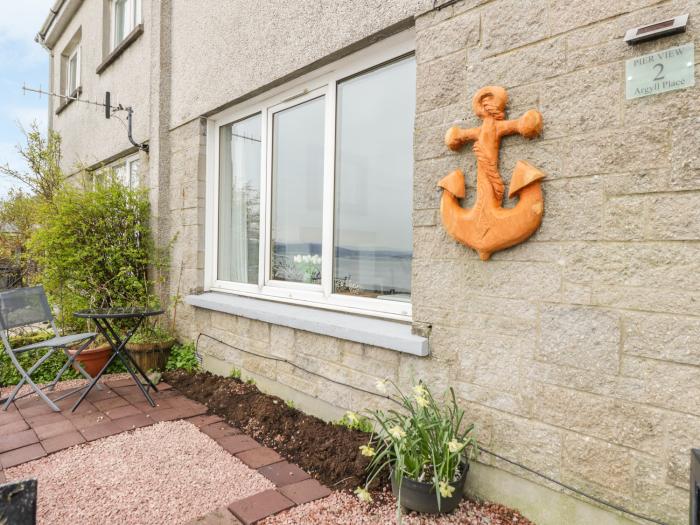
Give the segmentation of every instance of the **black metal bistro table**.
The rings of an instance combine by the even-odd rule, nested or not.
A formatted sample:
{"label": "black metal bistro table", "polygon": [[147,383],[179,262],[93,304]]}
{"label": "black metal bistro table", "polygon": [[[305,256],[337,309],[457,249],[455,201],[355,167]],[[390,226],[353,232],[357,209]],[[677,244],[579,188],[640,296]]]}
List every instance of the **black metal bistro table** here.
{"label": "black metal bistro table", "polygon": [[[124,348],[145,318],[163,314],[165,310],[142,307],[123,307],[121,308],[103,308],[78,311],[74,313],[74,317],[89,319],[94,322],[98,330],[111,346],[113,350],[112,356],[83,392],[81,396],[70,411],[75,411],[80,404],[96,384],[112,362],[118,357],[122,362],[136,384],[144,395],[151,406],[156,406],[148,391],[149,386],[156,392],[158,391],[155,385]],[[119,334],[112,324],[116,320],[133,320],[134,324],[122,337]],[[146,381],[146,388],[142,382],[141,377]]]}

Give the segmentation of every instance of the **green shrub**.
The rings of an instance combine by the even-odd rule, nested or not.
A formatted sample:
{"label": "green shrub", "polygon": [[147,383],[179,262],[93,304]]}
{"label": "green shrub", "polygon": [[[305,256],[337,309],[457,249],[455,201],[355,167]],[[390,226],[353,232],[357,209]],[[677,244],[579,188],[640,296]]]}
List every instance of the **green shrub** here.
{"label": "green shrub", "polygon": [[156,306],[157,300],[152,291],[154,283],[148,277],[149,264],[158,272],[164,263],[154,244],[149,224],[149,203],[146,190],[128,188],[111,176],[98,178],[93,187],[77,188],[67,185],[58,191],[50,202],[44,204],[39,214],[41,227],[36,229],[28,243],[31,256],[40,268],[39,282],[44,285],[51,302],[59,308],[59,323],[64,329],[83,330],[86,322],[71,316],[73,312],[87,308],[111,307],[141,305]]}
{"label": "green shrub", "polygon": [[235,379],[240,380],[241,378],[241,370],[237,368],[232,368],[231,372],[229,373],[229,377]]}
{"label": "green shrub", "polygon": [[169,371],[180,369],[190,372],[197,371],[200,367],[199,362],[196,357],[194,343],[190,342],[182,344],[177,344],[172,348],[170,356],[166,365],[166,370]]}

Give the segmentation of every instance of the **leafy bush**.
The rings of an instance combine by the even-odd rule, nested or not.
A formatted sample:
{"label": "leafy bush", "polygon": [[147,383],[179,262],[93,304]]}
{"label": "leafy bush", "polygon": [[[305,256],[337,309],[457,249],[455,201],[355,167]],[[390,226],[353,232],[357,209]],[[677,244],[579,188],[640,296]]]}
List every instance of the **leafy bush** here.
{"label": "leafy bush", "polygon": [[[463,426],[464,412],[457,404],[453,389],[449,388],[449,394],[442,403],[438,403],[425,385],[420,383],[413,388],[413,397],[408,397],[394,384],[397,395],[393,398],[401,404],[403,411],[391,410],[387,412],[376,411],[372,413],[380,431],[366,445],[361,447],[362,454],[371,458],[367,486],[381,472],[388,467],[392,467],[397,486],[401,486],[404,477],[414,480],[433,484],[439,508],[442,498],[450,497],[455,489],[451,484],[458,479],[461,473],[461,464],[470,460],[478,448],[473,434],[474,424]],[[355,491],[361,499],[368,499],[369,495],[366,489],[359,488]],[[397,510],[400,514],[400,497]]]}
{"label": "leafy bush", "polygon": [[149,201],[145,190],[128,188],[110,175],[98,179],[92,187],[78,188],[67,185],[58,191],[50,202],[44,204],[39,215],[41,228],[36,229],[29,241],[30,254],[40,267],[39,283],[43,284],[51,301],[59,307],[61,327],[72,329],[82,329],[85,323],[69,314],[78,310],[89,308],[143,305],[155,306],[158,302],[152,291],[153,283],[148,276],[149,265],[153,265],[157,271],[164,263],[153,242],[149,222]]}
{"label": "leafy bush", "polygon": [[235,379],[240,380],[241,378],[241,370],[237,368],[232,368],[229,374],[229,377]]}
{"label": "leafy bush", "polygon": [[130,340],[130,343],[160,343],[174,340],[172,333],[158,325],[154,324],[145,324],[144,322]]}
{"label": "leafy bush", "polygon": [[177,344],[172,348],[170,356],[166,365],[166,370],[169,371],[181,369],[191,372],[196,371],[201,367],[195,353],[195,348],[194,343],[189,342],[182,344]]}

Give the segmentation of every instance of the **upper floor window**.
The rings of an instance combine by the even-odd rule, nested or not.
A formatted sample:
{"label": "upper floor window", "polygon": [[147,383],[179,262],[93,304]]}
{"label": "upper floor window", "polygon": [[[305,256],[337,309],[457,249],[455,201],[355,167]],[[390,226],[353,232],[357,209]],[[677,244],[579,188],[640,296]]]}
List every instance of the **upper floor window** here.
{"label": "upper floor window", "polygon": [[414,126],[416,69],[412,34],[399,35],[330,66],[306,82],[300,82],[264,99],[220,116],[210,122],[211,152],[208,199],[207,287],[363,313],[407,317],[411,315],[413,130]]}
{"label": "upper floor window", "polygon": [[80,85],[80,46],[77,46],[76,48],[69,57],[67,62],[66,89],[66,95],[69,96],[73,95]]}
{"label": "upper floor window", "polygon": [[[59,80],[60,90],[62,94],[68,97],[76,96],[81,84],[81,29],[78,29],[62,51],[59,58],[60,62]],[[65,99],[62,103],[66,104],[70,101]]]}
{"label": "upper floor window", "polygon": [[112,49],[117,47],[141,21],[141,0],[112,0]]}

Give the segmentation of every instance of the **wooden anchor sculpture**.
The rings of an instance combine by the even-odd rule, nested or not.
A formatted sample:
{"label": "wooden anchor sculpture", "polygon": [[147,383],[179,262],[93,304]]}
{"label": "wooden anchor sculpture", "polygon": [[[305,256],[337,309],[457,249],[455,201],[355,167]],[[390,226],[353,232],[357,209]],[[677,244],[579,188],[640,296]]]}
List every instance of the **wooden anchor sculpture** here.
{"label": "wooden anchor sculpture", "polygon": [[498,170],[500,141],[502,137],[516,133],[530,139],[539,135],[542,129],[542,115],[536,110],[529,110],[517,120],[504,120],[508,96],[504,87],[488,86],[479,90],[475,95],[472,102],[473,111],[483,122],[481,127],[466,129],[452,126],[446,133],[445,143],[451,150],[458,151],[466,142],[474,141],[473,149],[477,159],[476,202],[472,208],[464,209],[457,200],[465,197],[465,179],[462,170],[455,170],[441,180],[437,185],[443,189],[440,208],[443,225],[449,234],[459,242],[476,250],[482,260],[488,260],[493,253],[523,242],[536,231],[542,220],[544,203],[540,180],[546,176],[529,163],[521,160],[517,162],[511,180],[508,198],[520,197],[514,209],[501,207],[505,187]]}

